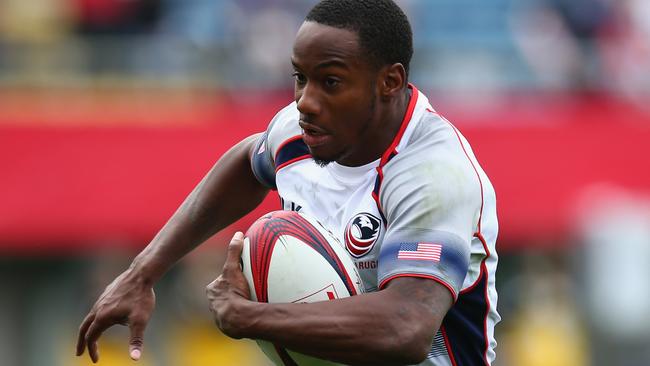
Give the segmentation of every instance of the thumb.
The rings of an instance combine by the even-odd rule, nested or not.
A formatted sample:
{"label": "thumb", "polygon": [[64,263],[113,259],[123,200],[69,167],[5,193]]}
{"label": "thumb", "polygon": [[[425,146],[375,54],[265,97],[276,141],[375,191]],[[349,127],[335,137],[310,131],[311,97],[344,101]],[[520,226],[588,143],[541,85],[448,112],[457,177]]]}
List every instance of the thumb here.
{"label": "thumb", "polygon": [[134,324],[130,326],[131,334],[129,344],[129,354],[131,359],[135,361],[139,360],[141,356],[143,344],[143,340],[144,326],[138,324]]}
{"label": "thumb", "polygon": [[243,246],[244,234],[238,230],[234,235],[229,244],[227,250],[226,260],[224,264],[224,272],[237,270],[241,272],[241,265],[240,265]]}
{"label": "thumb", "polygon": [[240,231],[236,232],[231,240],[230,245],[231,246],[241,246],[243,243],[244,238],[244,234]]}
{"label": "thumb", "polygon": [[239,262],[239,258],[240,258],[242,253],[243,247],[244,234],[238,230],[234,235],[229,244],[227,251],[227,259],[234,262]]}

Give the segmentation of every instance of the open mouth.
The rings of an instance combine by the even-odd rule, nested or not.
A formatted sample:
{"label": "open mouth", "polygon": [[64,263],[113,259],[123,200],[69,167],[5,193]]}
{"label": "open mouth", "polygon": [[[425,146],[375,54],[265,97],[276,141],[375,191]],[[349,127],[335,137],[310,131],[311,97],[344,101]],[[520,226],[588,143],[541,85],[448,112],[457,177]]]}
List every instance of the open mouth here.
{"label": "open mouth", "polygon": [[309,147],[316,147],[325,144],[331,135],[324,130],[307,123],[300,121],[299,123],[302,130],[302,134],[303,140]]}

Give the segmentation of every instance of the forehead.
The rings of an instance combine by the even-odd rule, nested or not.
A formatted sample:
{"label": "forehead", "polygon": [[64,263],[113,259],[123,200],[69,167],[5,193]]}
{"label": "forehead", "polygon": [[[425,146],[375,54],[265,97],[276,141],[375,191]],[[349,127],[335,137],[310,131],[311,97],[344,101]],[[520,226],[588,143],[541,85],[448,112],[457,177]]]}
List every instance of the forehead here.
{"label": "forehead", "polygon": [[296,36],[293,49],[292,61],[296,64],[300,65],[304,63],[318,63],[330,61],[338,61],[353,66],[359,62],[361,54],[359,48],[359,42],[357,33],[353,31],[334,27],[310,21],[306,21],[301,26]]}

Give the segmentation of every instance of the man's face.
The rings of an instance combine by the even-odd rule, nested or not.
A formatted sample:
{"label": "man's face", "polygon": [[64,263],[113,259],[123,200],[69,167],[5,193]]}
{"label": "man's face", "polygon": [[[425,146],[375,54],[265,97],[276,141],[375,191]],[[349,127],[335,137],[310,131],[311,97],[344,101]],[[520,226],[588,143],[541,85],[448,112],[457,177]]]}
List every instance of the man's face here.
{"label": "man's face", "polygon": [[372,145],[373,135],[377,134],[375,123],[377,119],[376,106],[376,82],[377,72],[368,62],[360,50],[356,32],[324,25],[314,22],[304,22],[298,32],[294,45],[292,59],[295,81],[295,98],[300,115],[300,125],[303,130],[303,139],[315,160],[320,164],[336,161],[344,165],[355,166],[364,164],[378,157],[368,156],[368,144]]}

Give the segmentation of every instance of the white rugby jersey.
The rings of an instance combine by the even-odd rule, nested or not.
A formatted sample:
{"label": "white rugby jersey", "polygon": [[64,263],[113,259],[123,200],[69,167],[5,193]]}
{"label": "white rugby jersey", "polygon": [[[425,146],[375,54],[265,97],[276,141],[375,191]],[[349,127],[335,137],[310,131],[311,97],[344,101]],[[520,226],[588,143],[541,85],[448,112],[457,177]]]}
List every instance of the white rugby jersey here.
{"label": "white rugby jersey", "polygon": [[314,217],[335,234],[346,247],[356,264],[367,292],[380,290],[392,279],[405,276],[429,278],[440,283],[450,290],[455,301],[436,335],[427,359],[419,365],[451,366],[490,365],[495,357],[494,325],[501,319],[496,310],[495,274],[497,263],[495,244],[498,229],[494,188],[475,158],[467,141],[453,125],[433,110],[426,97],[410,84],[412,96],[400,129],[393,142],[379,159],[363,166],[349,167],[333,162],[323,167],[315,163],[302,139],[296,102],[288,105],[275,116],[265,134],[260,137],[252,161],[253,170],[260,181],[278,191],[284,209],[299,211]]}

